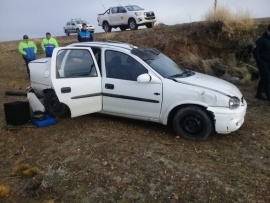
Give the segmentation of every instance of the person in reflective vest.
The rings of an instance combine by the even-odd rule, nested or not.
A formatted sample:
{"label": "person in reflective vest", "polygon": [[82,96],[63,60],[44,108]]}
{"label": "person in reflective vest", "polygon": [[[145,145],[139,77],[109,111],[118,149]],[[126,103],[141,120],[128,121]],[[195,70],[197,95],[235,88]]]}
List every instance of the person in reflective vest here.
{"label": "person in reflective vest", "polygon": [[21,53],[26,65],[27,69],[27,73],[30,78],[30,74],[29,65],[28,67],[29,62],[35,60],[36,58],[37,48],[34,42],[29,40],[28,36],[26,35],[23,36],[23,41],[20,42],[19,45],[18,49],[20,53]]}
{"label": "person in reflective vest", "polygon": [[43,50],[46,54],[46,57],[51,57],[53,52],[54,48],[57,48],[58,47],[58,43],[57,43],[56,39],[53,38],[49,32],[48,33],[47,31],[46,36],[42,41],[41,46]]}

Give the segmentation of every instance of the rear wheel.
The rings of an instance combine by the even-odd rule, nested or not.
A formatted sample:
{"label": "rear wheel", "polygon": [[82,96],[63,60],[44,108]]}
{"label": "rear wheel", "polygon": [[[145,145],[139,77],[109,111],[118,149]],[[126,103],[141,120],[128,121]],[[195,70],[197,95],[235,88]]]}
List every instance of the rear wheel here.
{"label": "rear wheel", "polygon": [[210,117],[206,111],[202,108],[194,105],[195,106],[188,106],[180,108],[176,113],[173,119],[173,127],[176,133],[182,137],[183,138],[191,140],[204,140],[210,135],[213,130],[213,123]]}
{"label": "rear wheel", "polygon": [[68,31],[69,30],[65,30],[66,36],[69,36],[70,35]]}
{"label": "rear wheel", "polygon": [[135,20],[136,19],[130,19],[128,23],[130,29],[133,30],[137,30],[138,26]]}
{"label": "rear wheel", "polygon": [[58,116],[61,117],[65,116],[68,112],[68,107],[64,104],[59,101],[57,96],[54,91],[50,91],[46,93],[44,99],[44,104],[46,112],[47,113],[51,116],[54,117]]}
{"label": "rear wheel", "polygon": [[103,24],[103,28],[105,32],[111,32],[112,27],[110,26],[108,22],[104,22]]}
{"label": "rear wheel", "polygon": [[120,26],[120,30],[123,31],[124,31],[128,28],[125,26]]}

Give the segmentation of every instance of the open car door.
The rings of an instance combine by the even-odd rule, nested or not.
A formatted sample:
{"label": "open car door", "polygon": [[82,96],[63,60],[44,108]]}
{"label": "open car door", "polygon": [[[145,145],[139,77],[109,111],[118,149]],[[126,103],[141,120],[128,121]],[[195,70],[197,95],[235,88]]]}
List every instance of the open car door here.
{"label": "open car door", "polygon": [[101,75],[95,58],[91,49],[92,48],[65,47],[63,48],[55,48],[52,58],[51,63],[51,69],[50,73],[52,84],[59,101],[65,104],[69,107],[71,113],[71,117],[74,117],[87,114],[101,111],[102,107],[101,80]]}

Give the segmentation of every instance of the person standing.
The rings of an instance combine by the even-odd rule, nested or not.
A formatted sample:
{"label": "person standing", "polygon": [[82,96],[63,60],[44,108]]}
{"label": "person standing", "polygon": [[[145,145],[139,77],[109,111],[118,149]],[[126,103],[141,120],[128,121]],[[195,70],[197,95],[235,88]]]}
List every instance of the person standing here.
{"label": "person standing", "polygon": [[57,43],[56,39],[52,38],[50,33],[48,32],[47,31],[46,36],[42,41],[41,46],[43,50],[44,52],[45,50],[46,56],[47,57],[52,57],[52,55],[54,48],[57,48],[58,47],[58,43]]}
{"label": "person standing", "polygon": [[82,24],[82,28],[81,30],[78,34],[78,41],[81,42],[89,42],[93,41],[93,37],[91,33],[87,28],[87,27],[86,23],[84,23]]}
{"label": "person standing", "polygon": [[260,76],[260,80],[259,80],[257,92],[255,96],[255,98],[263,100],[267,100],[270,101],[270,25],[268,25],[266,32],[265,32],[255,41],[256,45],[253,50],[253,54],[256,61]]}
{"label": "person standing", "polygon": [[20,53],[21,53],[26,65],[27,69],[27,73],[30,78],[30,74],[29,65],[28,67],[29,62],[35,60],[36,58],[37,48],[34,42],[33,41],[29,41],[29,39],[27,35],[24,35],[23,37],[23,41],[20,42],[19,45],[18,49]]}

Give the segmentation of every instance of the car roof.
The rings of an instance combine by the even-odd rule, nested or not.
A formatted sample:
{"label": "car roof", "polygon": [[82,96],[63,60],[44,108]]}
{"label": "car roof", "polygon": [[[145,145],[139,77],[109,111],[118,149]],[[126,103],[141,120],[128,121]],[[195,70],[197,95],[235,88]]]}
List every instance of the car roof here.
{"label": "car roof", "polygon": [[86,42],[74,43],[67,46],[84,47],[91,47],[89,46],[93,47],[96,46],[106,48],[112,48],[125,49],[130,51],[134,48],[138,48],[136,46],[126,43],[119,42],[113,41],[106,41],[102,42]]}
{"label": "car roof", "polygon": [[120,42],[112,41],[107,41],[103,42],[85,42],[75,43],[67,46],[80,47],[101,47],[106,48],[121,49],[127,51],[129,51],[140,58],[145,61],[148,60],[154,59],[156,56],[160,54],[160,53],[161,52],[154,48],[140,47],[135,46],[130,44]]}

